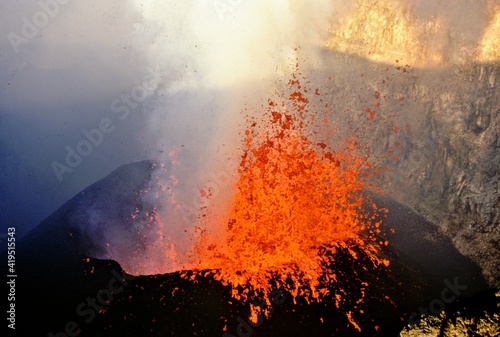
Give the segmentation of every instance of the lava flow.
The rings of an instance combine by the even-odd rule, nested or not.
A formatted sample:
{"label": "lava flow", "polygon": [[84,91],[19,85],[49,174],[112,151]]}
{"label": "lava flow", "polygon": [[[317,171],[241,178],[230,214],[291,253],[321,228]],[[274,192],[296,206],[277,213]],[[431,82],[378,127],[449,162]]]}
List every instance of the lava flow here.
{"label": "lava flow", "polygon": [[336,251],[341,250],[346,251],[355,259],[361,248],[374,266],[383,264],[387,266],[390,262],[377,256],[378,244],[374,238],[380,224],[378,216],[382,211],[362,194],[367,188],[367,178],[370,174],[370,163],[357,154],[355,141],[348,141],[344,152],[330,150],[327,141],[318,141],[318,132],[305,129],[316,122],[328,129],[326,116],[310,111],[308,95],[319,95],[318,91],[311,93],[303,86],[296,73],[287,85],[291,94],[280,101],[269,100],[266,112],[260,121],[249,117],[249,126],[245,132],[243,152],[233,199],[225,223],[219,227],[209,220],[203,228],[197,248],[195,265],[197,270],[209,271],[218,280],[231,287],[233,297],[242,300],[251,300],[257,297],[268,299],[273,289],[282,288],[292,295],[294,302],[299,298],[309,301],[319,301],[326,296],[339,297],[339,294],[332,294],[324,284],[334,282],[340,277],[331,266],[336,264]]}

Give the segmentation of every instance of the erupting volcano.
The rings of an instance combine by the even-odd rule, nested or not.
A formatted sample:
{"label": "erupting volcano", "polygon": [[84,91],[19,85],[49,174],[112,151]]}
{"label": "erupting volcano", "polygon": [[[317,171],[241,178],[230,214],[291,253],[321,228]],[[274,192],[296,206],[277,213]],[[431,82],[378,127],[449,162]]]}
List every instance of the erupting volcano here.
{"label": "erupting volcano", "polygon": [[500,181],[500,85],[500,6],[498,0],[433,0],[207,1],[74,1],[19,1],[12,7],[4,0],[6,13],[0,24],[5,34],[0,67],[0,160],[4,178],[0,182],[3,204],[2,258],[9,285],[8,321],[13,333],[24,336],[142,336],[149,337],[182,336],[245,337],[262,336],[417,336],[500,335],[500,295],[500,206],[498,188]]}
{"label": "erupting volcano", "polygon": [[[332,151],[329,146],[331,135],[335,130],[327,125],[328,104],[323,103],[324,113],[311,109],[308,95],[321,96],[317,89],[313,92],[307,88],[307,79],[300,74],[297,63],[296,69],[287,85],[288,94],[278,96],[276,100],[269,99],[265,112],[258,118],[246,115],[248,127],[244,132],[243,149],[233,196],[225,218],[210,216],[210,209],[202,209],[200,216],[199,241],[196,245],[196,256],[191,262],[193,269],[210,273],[224,284],[232,287],[232,296],[245,301],[260,298],[269,301],[273,289],[283,289],[292,295],[294,303],[300,298],[308,302],[319,301],[326,296],[335,297],[338,306],[344,295],[353,296],[342,289],[332,294],[328,288],[343,276],[336,269],[337,249],[343,249],[355,260],[360,250],[367,256],[364,268],[372,269],[381,265],[389,266],[389,261],[377,255],[379,244],[389,244],[376,238],[384,209],[379,209],[364,192],[377,189],[370,178],[378,173],[366,158],[357,152],[358,145],[354,138],[347,139],[343,150]],[[257,322],[257,314],[263,309],[252,306],[252,321]],[[355,303],[361,303],[365,294],[362,290]],[[325,130],[324,134],[316,130]],[[363,286],[369,285],[362,281]]]}

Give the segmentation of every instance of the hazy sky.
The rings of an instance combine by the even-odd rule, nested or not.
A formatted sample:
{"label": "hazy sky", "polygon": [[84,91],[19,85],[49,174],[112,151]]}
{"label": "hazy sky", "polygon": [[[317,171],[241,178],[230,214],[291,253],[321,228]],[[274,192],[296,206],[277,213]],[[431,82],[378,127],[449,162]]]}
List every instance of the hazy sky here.
{"label": "hazy sky", "polygon": [[[23,234],[84,188],[123,164],[149,158],[154,160],[183,145],[188,148],[186,158],[191,161],[189,174],[195,174],[212,156],[205,152],[229,139],[228,125],[236,122],[242,92],[250,102],[272,84],[273,77],[283,74],[294,59],[294,46],[301,40],[317,42],[328,13],[333,9],[329,1],[318,1],[312,4],[291,5],[289,1],[148,1],[72,1],[64,0],[20,1],[0,0],[0,195],[1,233],[8,227],[17,226],[19,234]],[[308,29],[297,29],[300,21],[309,20]]]}
{"label": "hazy sky", "polygon": [[[81,189],[104,176],[121,164],[148,157],[147,140],[141,138],[146,121],[138,117],[140,113],[140,108],[124,120],[117,119],[117,114],[110,110],[110,105],[122,92],[127,93],[144,77],[145,60],[134,40],[134,22],[140,22],[141,16],[129,6],[118,5],[113,1],[97,2],[69,1],[66,5],[55,1],[7,1],[0,1],[0,165],[1,169],[0,194],[1,231],[10,226],[16,226],[20,233],[41,221]],[[61,182],[51,165],[55,161],[65,164],[66,145],[75,149],[79,142],[86,139],[81,130],[98,128],[102,118],[111,118],[115,128],[114,132],[105,134],[101,142],[96,138],[96,144],[89,155],[71,172],[63,173]]]}

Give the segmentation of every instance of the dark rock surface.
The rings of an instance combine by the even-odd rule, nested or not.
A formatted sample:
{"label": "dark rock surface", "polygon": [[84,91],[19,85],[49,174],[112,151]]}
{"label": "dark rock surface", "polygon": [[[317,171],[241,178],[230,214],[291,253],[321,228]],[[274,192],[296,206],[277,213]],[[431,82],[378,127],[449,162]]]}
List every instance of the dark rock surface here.
{"label": "dark rock surface", "polygon": [[[122,245],[131,245],[138,230],[128,218],[130,212],[141,206],[140,190],[147,186],[156,163],[146,161],[123,166],[77,195],[41,224],[29,235],[19,241],[17,247],[18,282],[17,313],[17,332],[26,335],[64,336],[60,333],[67,329],[66,335],[81,329],[80,336],[189,336],[193,335],[222,336],[225,332],[237,336],[240,323],[248,317],[248,305],[231,299],[229,290],[208,277],[199,277],[194,281],[181,278],[179,273],[136,277],[125,274],[119,264],[111,260],[100,260],[93,257],[107,247],[104,233],[115,228],[130,233],[130,241],[123,241]],[[274,313],[258,327],[253,328],[252,335],[297,336],[313,333],[319,336],[333,335],[368,336],[396,336],[411,318],[414,311],[439,297],[447,284],[443,281],[458,282],[467,286],[457,298],[466,298],[488,287],[477,266],[458,252],[446,237],[442,235],[429,223],[409,209],[388,199],[381,200],[394,218],[388,218],[383,234],[395,243],[380,252],[392,262],[388,269],[371,265],[360,251],[357,261],[341,250],[336,254],[336,264],[330,266],[339,276],[338,283],[327,285],[333,294],[342,294],[344,299],[337,308],[333,297],[317,304],[308,304],[300,300],[294,303],[290,299],[275,306]],[[99,209],[101,222],[90,234],[85,227],[89,221],[82,209]],[[362,287],[362,279],[368,283],[363,302],[357,303]],[[349,310],[360,328],[361,333],[348,321],[346,314]],[[389,229],[403,223],[407,223],[393,234]]]}

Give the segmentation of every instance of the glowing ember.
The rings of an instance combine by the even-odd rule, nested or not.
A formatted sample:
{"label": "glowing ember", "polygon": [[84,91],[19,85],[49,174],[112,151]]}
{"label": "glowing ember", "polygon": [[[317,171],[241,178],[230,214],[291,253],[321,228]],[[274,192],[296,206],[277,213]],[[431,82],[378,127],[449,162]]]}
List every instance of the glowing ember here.
{"label": "glowing ember", "polygon": [[[369,215],[366,211],[367,200],[362,193],[367,187],[364,181],[369,175],[370,163],[357,156],[355,142],[351,140],[343,153],[330,151],[327,141],[311,140],[315,133],[311,131],[311,136],[306,136],[306,127],[313,124],[317,113],[308,112],[307,89],[301,86],[297,73],[289,83],[291,94],[282,102],[269,101],[267,112],[261,122],[250,119],[250,126],[245,132],[244,149],[239,169],[234,198],[224,226],[219,225],[223,219],[207,220],[200,234],[200,241],[197,246],[197,257],[193,264],[197,270],[211,270],[217,280],[232,287],[232,294],[236,299],[247,300],[257,297],[268,299],[273,288],[283,288],[292,295],[295,302],[300,297],[309,302],[321,300],[323,296],[329,295],[340,300],[341,294],[330,294],[324,283],[335,282],[339,276],[331,266],[335,264],[335,256],[338,249],[346,250],[355,260],[360,249],[364,251],[374,265],[389,263],[377,257],[377,248],[373,236],[380,224],[375,219],[379,212],[375,204],[369,203],[371,210]],[[261,309],[251,305],[251,320],[255,321]],[[318,118],[326,126],[327,120],[323,115]],[[348,319],[358,328],[348,312]]]}

